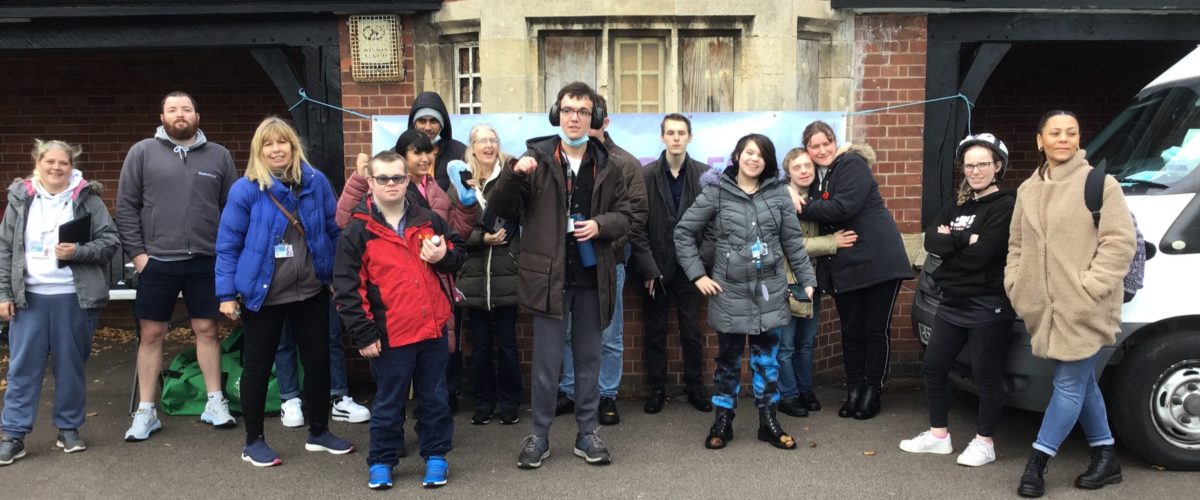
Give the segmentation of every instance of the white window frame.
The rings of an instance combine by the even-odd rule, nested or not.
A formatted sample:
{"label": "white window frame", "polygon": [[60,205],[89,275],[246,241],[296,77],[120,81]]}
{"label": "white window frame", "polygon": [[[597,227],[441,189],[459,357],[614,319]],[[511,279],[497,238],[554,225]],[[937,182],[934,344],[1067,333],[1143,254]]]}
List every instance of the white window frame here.
{"label": "white window frame", "polygon": [[[475,88],[472,84],[475,77],[480,79],[479,89],[482,89],[482,79],[479,67],[474,67],[474,62],[478,57],[479,45],[478,41],[454,43],[454,87],[453,91],[455,107],[454,112],[458,114],[482,114],[482,102],[479,95],[475,92]],[[461,102],[461,89],[465,79],[470,95],[470,102]],[[467,73],[462,73],[461,49],[468,49]]]}

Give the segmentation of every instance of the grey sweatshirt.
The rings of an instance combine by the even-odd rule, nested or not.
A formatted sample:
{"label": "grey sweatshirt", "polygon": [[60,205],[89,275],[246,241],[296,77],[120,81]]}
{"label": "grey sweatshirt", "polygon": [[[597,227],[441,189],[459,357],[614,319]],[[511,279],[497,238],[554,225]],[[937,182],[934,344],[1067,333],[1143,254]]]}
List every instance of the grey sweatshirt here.
{"label": "grey sweatshirt", "polygon": [[156,137],[140,141],[131,148],[124,161],[118,187],[116,223],[124,249],[130,257],[144,253],[169,260],[198,256],[213,256],[219,219],[230,188],[238,176],[228,149],[217,144],[207,142],[202,132],[198,131],[195,143],[187,147],[175,145],[159,127]]}

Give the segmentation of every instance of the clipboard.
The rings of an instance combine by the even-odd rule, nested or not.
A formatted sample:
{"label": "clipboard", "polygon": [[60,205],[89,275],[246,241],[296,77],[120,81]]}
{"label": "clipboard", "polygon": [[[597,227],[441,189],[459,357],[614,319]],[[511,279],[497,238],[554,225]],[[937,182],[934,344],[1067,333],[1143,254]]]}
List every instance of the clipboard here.
{"label": "clipboard", "polygon": [[[71,220],[59,226],[58,242],[63,243],[72,243],[81,244],[91,242],[91,214],[84,214],[82,217]],[[70,262],[59,260],[57,264],[59,268],[66,267]]]}

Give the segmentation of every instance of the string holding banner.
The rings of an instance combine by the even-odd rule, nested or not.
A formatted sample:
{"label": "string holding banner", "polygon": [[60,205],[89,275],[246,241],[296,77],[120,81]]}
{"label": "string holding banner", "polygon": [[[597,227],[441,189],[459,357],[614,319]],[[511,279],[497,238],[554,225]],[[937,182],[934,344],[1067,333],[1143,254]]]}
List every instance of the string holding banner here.
{"label": "string holding banner", "polygon": [[848,112],[847,116],[862,115],[886,111],[899,108],[937,102],[957,99],[961,99],[966,105],[967,121],[967,134],[971,136],[972,132],[971,126],[972,122],[972,109],[974,105],[963,93],[930,99],[901,103],[878,108]]}
{"label": "string holding banner", "polygon": [[318,105],[323,106],[356,116],[366,119],[371,119],[371,116],[324,102],[314,99],[308,96],[305,89],[301,88],[298,92],[300,100],[288,108],[289,113],[297,107],[306,102],[311,102]]}

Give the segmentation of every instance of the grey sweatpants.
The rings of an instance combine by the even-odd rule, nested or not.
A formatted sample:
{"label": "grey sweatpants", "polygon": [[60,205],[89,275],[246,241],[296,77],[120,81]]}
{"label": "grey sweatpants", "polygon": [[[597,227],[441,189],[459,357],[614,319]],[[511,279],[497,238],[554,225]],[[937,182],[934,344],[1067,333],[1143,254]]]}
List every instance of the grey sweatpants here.
{"label": "grey sweatpants", "polygon": [[[568,312],[571,318],[572,342],[576,384],[575,400],[575,416],[580,434],[593,432],[598,428],[597,411],[599,396],[598,384],[601,349],[601,322],[597,289],[568,287],[563,292],[564,312]],[[555,408],[559,378],[562,366],[567,327],[567,320],[533,315],[532,405],[533,415],[533,434],[548,439],[550,425],[555,416]]]}

